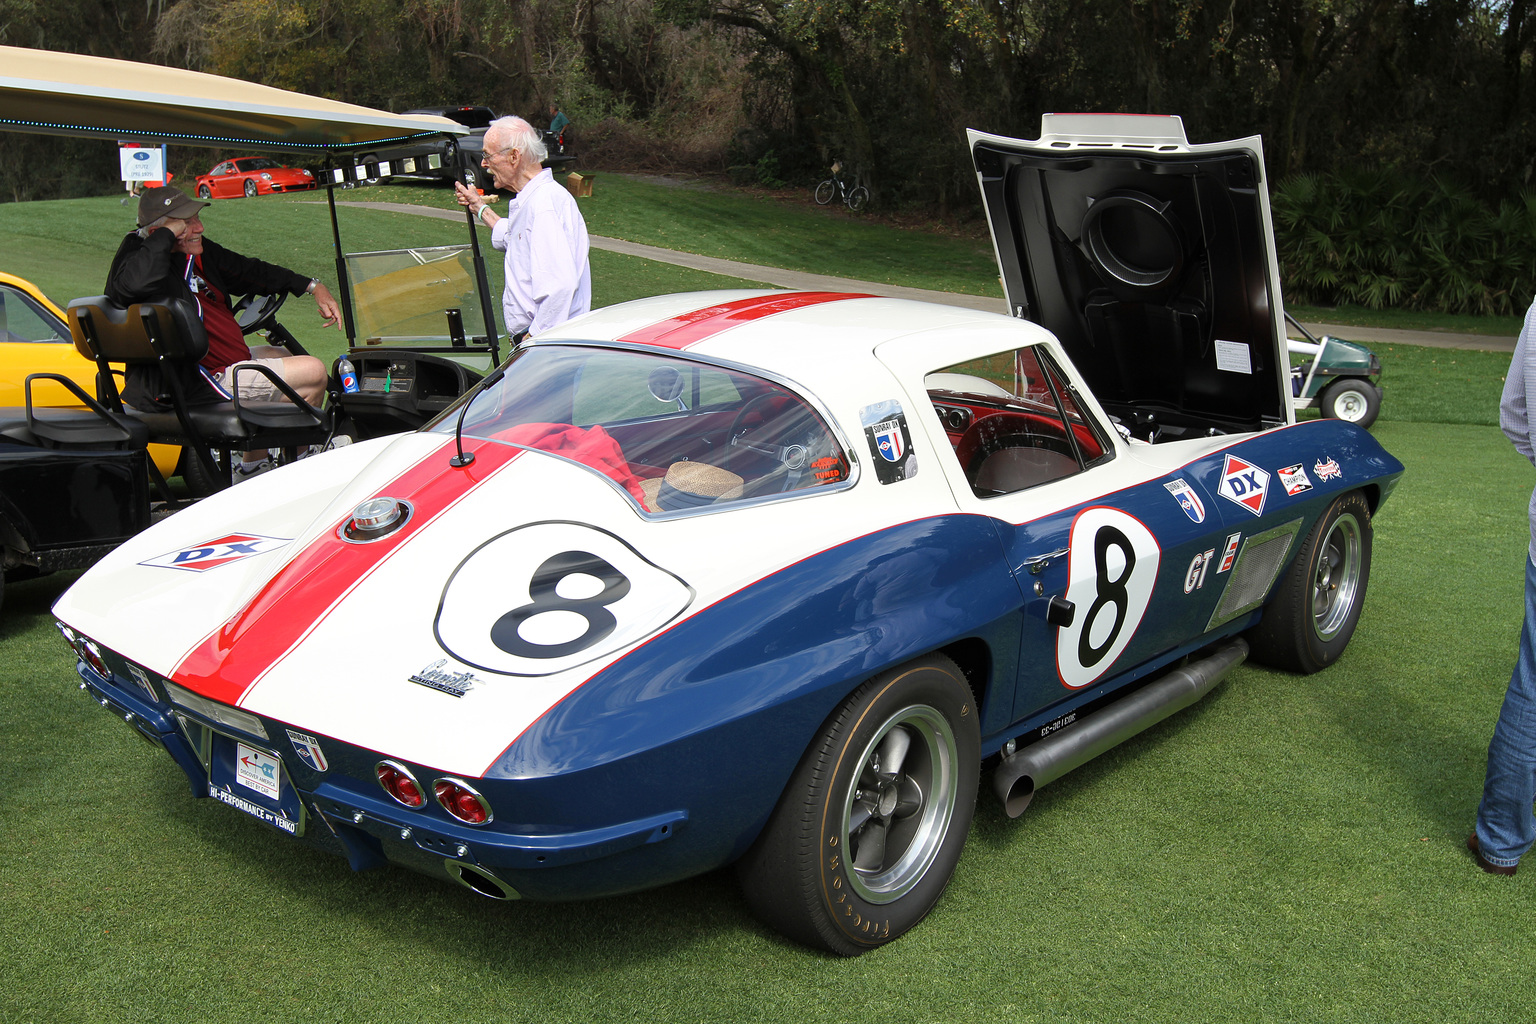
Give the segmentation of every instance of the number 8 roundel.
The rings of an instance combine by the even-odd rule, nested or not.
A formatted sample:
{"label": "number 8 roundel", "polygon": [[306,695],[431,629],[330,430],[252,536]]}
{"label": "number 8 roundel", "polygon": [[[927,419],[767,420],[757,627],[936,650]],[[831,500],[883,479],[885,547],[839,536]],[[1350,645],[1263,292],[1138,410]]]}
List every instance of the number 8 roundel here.
{"label": "number 8 roundel", "polygon": [[693,591],[679,578],[655,565],[614,535],[582,524],[546,521],[515,529],[482,544],[456,569],[445,587],[434,629],[440,646],[459,661],[484,671],[511,675],[538,676],[552,674],[602,657],[646,637],[675,619],[692,601]]}
{"label": "number 8 roundel", "polygon": [[1056,655],[1058,673],[1064,685],[1075,690],[1096,681],[1109,671],[1135,634],[1149,605],[1157,575],[1161,553],[1155,537],[1138,519],[1113,508],[1095,507],[1084,510],[1074,521],[1069,540],[1069,579],[1066,597],[1077,608],[1071,625],[1058,630]]}

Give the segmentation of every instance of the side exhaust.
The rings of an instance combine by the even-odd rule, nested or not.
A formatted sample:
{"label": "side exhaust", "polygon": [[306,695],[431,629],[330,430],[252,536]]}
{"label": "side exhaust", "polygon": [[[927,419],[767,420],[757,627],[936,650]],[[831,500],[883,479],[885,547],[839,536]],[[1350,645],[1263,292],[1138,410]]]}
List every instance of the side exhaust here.
{"label": "side exhaust", "polygon": [[1084,719],[1005,758],[994,771],[993,788],[1009,817],[1017,817],[1027,808],[1035,791],[1125,740],[1205,697],[1226,674],[1245,660],[1250,650],[1246,640],[1238,637],[1220,646],[1211,655],[1175,670]]}

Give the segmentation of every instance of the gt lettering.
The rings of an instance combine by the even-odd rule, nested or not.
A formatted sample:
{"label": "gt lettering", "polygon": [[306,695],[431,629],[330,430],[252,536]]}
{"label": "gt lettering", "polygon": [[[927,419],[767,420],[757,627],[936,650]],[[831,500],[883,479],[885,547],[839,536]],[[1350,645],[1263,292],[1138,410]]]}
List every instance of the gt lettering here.
{"label": "gt lettering", "polygon": [[1187,571],[1184,584],[1184,593],[1189,594],[1198,589],[1202,588],[1208,571],[1215,554],[1214,549],[1209,549],[1194,556]]}
{"label": "gt lettering", "polygon": [[1137,632],[1151,599],[1161,557],[1160,545],[1148,528],[1135,518],[1113,507],[1092,507],[1077,515],[1070,532],[1066,599],[1082,609],[1069,626],[1058,628],[1056,658],[1058,676],[1066,687],[1076,689],[1091,684],[1109,672]]}

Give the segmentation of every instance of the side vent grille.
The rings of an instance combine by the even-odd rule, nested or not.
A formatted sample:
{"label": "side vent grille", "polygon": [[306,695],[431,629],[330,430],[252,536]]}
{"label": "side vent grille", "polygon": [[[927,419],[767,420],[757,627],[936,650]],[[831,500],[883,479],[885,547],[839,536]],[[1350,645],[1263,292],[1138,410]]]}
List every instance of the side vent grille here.
{"label": "side vent grille", "polygon": [[1300,518],[1247,538],[1242,545],[1216,609],[1207,627],[1207,631],[1248,612],[1259,606],[1268,594],[1275,579],[1285,564],[1294,538],[1303,522]]}

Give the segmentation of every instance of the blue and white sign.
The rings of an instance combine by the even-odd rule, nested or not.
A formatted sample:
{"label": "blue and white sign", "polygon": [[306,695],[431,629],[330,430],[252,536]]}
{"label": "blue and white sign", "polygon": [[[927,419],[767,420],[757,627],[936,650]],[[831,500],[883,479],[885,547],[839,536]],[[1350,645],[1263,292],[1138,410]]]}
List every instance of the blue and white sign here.
{"label": "blue and white sign", "polygon": [[120,144],[121,179],[126,182],[138,181],[159,183],[165,180],[166,155],[164,146],[150,147],[127,144]]}

